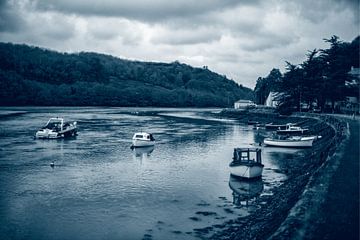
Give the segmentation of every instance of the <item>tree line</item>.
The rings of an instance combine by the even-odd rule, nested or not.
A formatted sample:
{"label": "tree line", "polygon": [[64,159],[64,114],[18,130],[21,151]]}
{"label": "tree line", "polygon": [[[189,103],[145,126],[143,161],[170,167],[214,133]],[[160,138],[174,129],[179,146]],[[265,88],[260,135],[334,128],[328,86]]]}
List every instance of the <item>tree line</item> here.
{"label": "tree line", "polygon": [[281,112],[300,111],[303,105],[309,108],[315,106],[323,111],[327,108],[334,112],[336,102],[345,100],[345,96],[359,97],[359,84],[358,80],[353,84],[345,84],[352,81],[353,77],[348,74],[352,67],[359,68],[359,41],[360,37],[358,36],[351,42],[342,42],[337,36],[333,36],[329,39],[323,40],[330,45],[328,49],[315,49],[306,53],[306,60],[300,64],[293,64],[286,61],[286,69],[283,75],[278,69],[273,69],[266,78],[258,78],[254,91],[256,100],[258,104],[264,104],[266,99],[270,92],[278,92],[276,99],[278,102],[278,108]]}
{"label": "tree line", "polygon": [[0,80],[1,84],[0,93],[1,105],[28,105],[51,106],[148,106],[171,107],[225,107],[232,106],[233,102],[239,99],[253,99],[253,91],[236,83],[232,80],[211,71],[207,67],[201,68],[195,68],[177,61],[170,63],[144,62],[126,60],[103,54],[84,52],[70,54],[58,52],[31,46],[8,43],[0,43]]}

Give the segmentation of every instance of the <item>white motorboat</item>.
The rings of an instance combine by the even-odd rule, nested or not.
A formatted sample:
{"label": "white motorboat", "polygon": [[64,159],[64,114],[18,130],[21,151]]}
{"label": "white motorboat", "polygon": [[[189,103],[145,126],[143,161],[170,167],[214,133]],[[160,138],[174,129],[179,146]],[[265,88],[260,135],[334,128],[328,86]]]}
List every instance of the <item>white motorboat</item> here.
{"label": "white motorboat", "polygon": [[295,126],[291,124],[287,124],[285,129],[281,129],[277,130],[277,134],[303,134],[308,132],[309,130],[310,129],[305,129],[298,126]]}
{"label": "white motorboat", "polygon": [[319,135],[314,135],[316,136],[301,136],[301,140],[308,140],[313,139],[314,141],[323,137]]}
{"label": "white motorboat", "polygon": [[143,147],[154,146],[155,144],[155,140],[152,134],[151,134],[144,132],[137,132],[139,133],[135,133],[132,139],[132,147]]}
{"label": "white motorboat", "polygon": [[317,136],[304,137],[298,136],[292,136],[294,137],[289,137],[284,139],[266,138],[264,140],[264,144],[269,145],[267,146],[286,147],[301,148],[312,147],[314,141]]}
{"label": "white motorboat", "polygon": [[234,151],[234,155],[233,160],[230,164],[230,169],[231,175],[242,178],[250,179],[257,178],[261,177],[264,165],[261,162],[261,149],[257,148],[235,148]]}
{"label": "white motorboat", "polygon": [[297,125],[293,123],[281,124],[267,123],[269,124],[265,124],[265,129],[272,130],[285,130],[287,126],[293,126]]}
{"label": "white motorboat", "polygon": [[55,139],[68,137],[77,135],[77,122],[71,122],[73,123],[68,122],[64,122],[64,118],[50,118],[45,126],[36,132],[35,137],[35,138],[44,139]]}

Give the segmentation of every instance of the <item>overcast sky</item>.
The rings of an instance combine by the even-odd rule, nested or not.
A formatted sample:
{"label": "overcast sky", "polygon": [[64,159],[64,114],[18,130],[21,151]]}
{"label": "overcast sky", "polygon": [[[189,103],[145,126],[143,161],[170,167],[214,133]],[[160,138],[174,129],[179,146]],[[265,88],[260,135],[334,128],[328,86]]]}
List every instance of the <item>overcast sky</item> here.
{"label": "overcast sky", "polygon": [[272,68],[279,68],[283,71],[286,61],[297,64],[304,60],[306,52],[315,48],[324,48],[328,46],[322,39],[337,35],[344,41],[352,41],[359,33],[359,0],[189,0],[24,0],[0,0],[0,42],[24,43],[66,52],[92,51],[109,54],[123,58],[149,61],[166,62],[178,61],[198,67],[206,65],[211,70],[224,75],[247,87],[253,88],[259,76],[265,77]]}

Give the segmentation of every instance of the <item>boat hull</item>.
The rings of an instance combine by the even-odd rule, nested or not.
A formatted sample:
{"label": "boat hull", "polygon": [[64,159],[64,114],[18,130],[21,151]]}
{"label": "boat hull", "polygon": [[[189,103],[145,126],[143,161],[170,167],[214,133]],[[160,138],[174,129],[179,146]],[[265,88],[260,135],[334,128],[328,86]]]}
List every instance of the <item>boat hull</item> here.
{"label": "boat hull", "polygon": [[247,165],[237,165],[235,166],[230,166],[230,171],[231,175],[242,178],[248,179],[252,179],[261,177],[263,169],[263,165],[255,165],[251,166]]}
{"label": "boat hull", "polygon": [[296,140],[287,140],[269,139],[265,138],[263,143],[269,146],[283,147],[296,148],[301,148],[312,147],[314,139]]}
{"label": "boat hull", "polygon": [[146,147],[153,146],[155,145],[155,141],[149,141],[145,140],[133,139],[132,142],[132,147]]}
{"label": "boat hull", "polygon": [[281,135],[290,134],[304,134],[308,132],[308,130],[306,129],[302,129],[304,130],[277,130],[277,134]]}
{"label": "boat hull", "polygon": [[40,139],[56,139],[69,137],[74,136],[76,135],[77,131],[76,127],[74,127],[72,128],[58,132],[48,129],[43,129],[36,132],[35,137],[35,138]]}
{"label": "boat hull", "polygon": [[286,126],[288,125],[277,125],[269,124],[265,124],[265,129],[270,130],[275,130],[286,129]]}

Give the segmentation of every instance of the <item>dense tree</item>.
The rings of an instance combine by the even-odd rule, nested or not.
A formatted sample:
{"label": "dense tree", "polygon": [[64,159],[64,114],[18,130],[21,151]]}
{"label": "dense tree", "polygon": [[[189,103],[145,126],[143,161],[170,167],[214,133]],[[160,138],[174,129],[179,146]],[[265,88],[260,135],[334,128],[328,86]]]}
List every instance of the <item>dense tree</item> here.
{"label": "dense tree", "polygon": [[266,100],[266,99],[271,91],[278,91],[277,87],[282,78],[282,75],[279,69],[272,69],[268,76],[264,78],[259,77],[258,79],[254,90],[256,102],[258,104],[264,104]]}
{"label": "dense tree", "polygon": [[6,43],[0,43],[0,81],[1,85],[0,92],[1,105],[97,105],[120,106],[149,106],[184,107],[190,106],[205,107],[219,107],[232,106],[233,102],[241,98],[246,99],[253,99],[252,90],[239,85],[233,81],[226,78],[207,69],[195,68],[177,61],[170,63],[140,62],[121,59],[106,55],[94,53],[78,53],[74,54],[60,53],[36,47]]}
{"label": "dense tree", "polygon": [[[359,92],[358,85],[351,86],[347,88],[345,82],[351,80],[349,73],[352,66],[359,68],[359,37],[355,38],[351,43],[341,42],[337,36],[333,36],[329,39],[324,39],[324,41],[330,44],[329,48],[325,49],[309,51],[306,59],[302,64],[296,65],[286,62],[286,71],[280,81],[275,81],[274,88],[279,90],[282,94],[278,96],[280,112],[287,113],[294,110],[301,110],[304,103],[309,107],[313,104],[317,104],[321,109],[325,108],[326,101],[330,101],[333,112],[336,101],[340,101],[345,99],[346,94],[356,94]],[[256,96],[262,97],[261,93],[266,92],[266,87],[271,81],[260,78],[255,89]]]}

